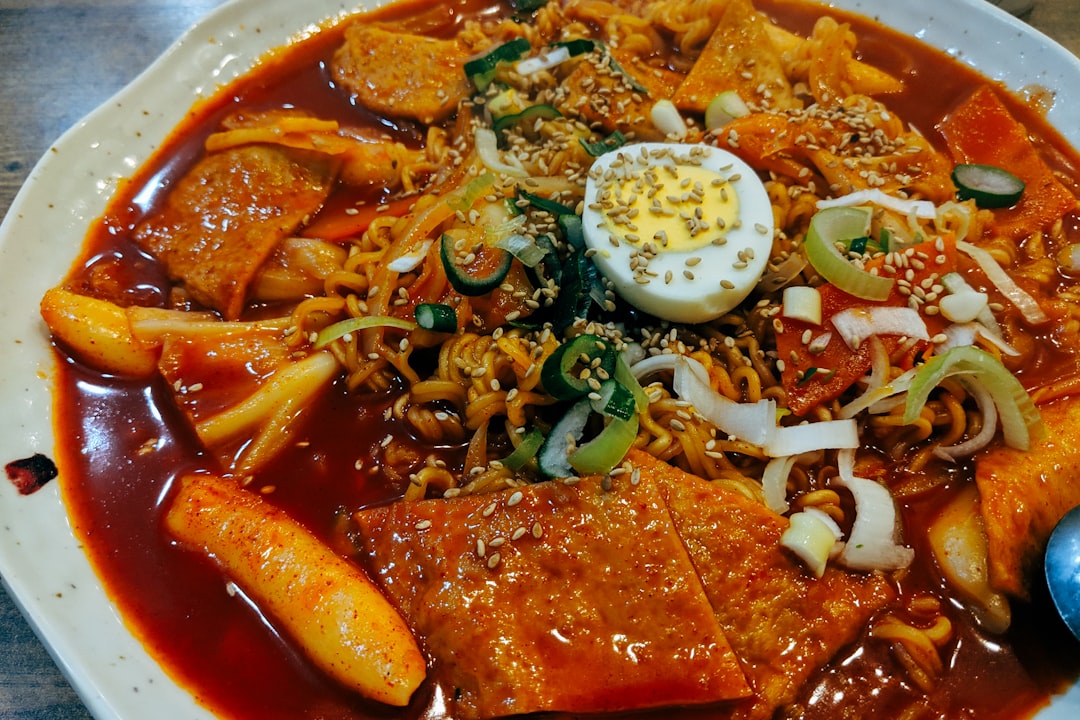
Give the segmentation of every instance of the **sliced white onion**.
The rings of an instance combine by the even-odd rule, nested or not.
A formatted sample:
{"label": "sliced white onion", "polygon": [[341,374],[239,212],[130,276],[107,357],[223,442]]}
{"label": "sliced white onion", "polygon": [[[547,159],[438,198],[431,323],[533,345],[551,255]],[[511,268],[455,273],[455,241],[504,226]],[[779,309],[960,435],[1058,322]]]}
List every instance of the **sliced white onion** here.
{"label": "sliced white onion", "polygon": [[1021,355],[1020,351],[1014,348],[992,329],[987,327],[981,323],[976,323],[976,332],[983,338],[995,346],[1004,354],[1015,357]]}
{"label": "sliced white onion", "polygon": [[762,476],[763,497],[766,505],[770,510],[779,514],[785,513],[789,508],[787,500],[787,481],[792,467],[796,458],[792,455],[774,458],[767,463]]}
{"label": "sliced white onion", "polygon": [[965,441],[949,446],[940,446],[934,449],[934,454],[942,459],[951,460],[969,456],[988,445],[995,435],[998,427],[998,414],[996,406],[990,393],[978,382],[970,381],[960,378],[965,388],[972,396],[982,415],[982,426],[979,433]]}
{"label": "sliced white onion", "polygon": [[982,248],[963,241],[957,241],[957,248],[973,259],[988,278],[1002,294],[1014,304],[1028,323],[1035,325],[1046,323],[1050,320],[1033,297],[1021,288],[1017,284],[992,256],[989,252]]}
{"label": "sliced white onion", "polygon": [[841,419],[837,420],[822,421],[797,425],[775,427],[764,445],[765,453],[771,457],[780,457],[788,455],[796,455],[814,450],[859,447],[858,428],[854,419]]}
{"label": "sliced white onion", "polygon": [[852,418],[875,402],[891,395],[894,391],[886,386],[890,371],[891,365],[888,354],[881,339],[874,336],[870,338],[871,346],[871,366],[865,390],[857,397],[840,409],[839,418]]}
{"label": "sliced white onion", "polygon": [[658,373],[665,371],[669,371],[674,372],[677,360],[680,356],[673,353],[667,353],[649,356],[630,365],[631,372],[638,381],[644,385],[649,378]]}
{"label": "sliced white onion", "polygon": [[685,137],[688,131],[686,124],[679,111],[671,100],[662,99],[653,104],[650,114],[650,118],[655,126],[666,136],[681,139]]}
{"label": "sliced white onion", "polygon": [[529,75],[555,67],[568,60],[571,56],[568,48],[564,46],[559,46],[554,48],[544,50],[538,55],[519,61],[516,65],[516,71],[522,75]]}
{"label": "sliced white onion", "polygon": [[[941,234],[951,230],[956,240],[966,240],[971,223],[972,212],[970,207],[966,204],[954,201],[948,201],[938,206],[935,224]],[[955,224],[951,221],[955,217]]]}
{"label": "sliced white onion", "polygon": [[795,252],[790,254],[775,266],[770,262],[768,269],[759,281],[757,287],[764,292],[773,292],[786,286],[805,269],[809,262],[804,253],[800,252]]}
{"label": "sliced white onion", "polygon": [[824,209],[831,207],[852,207],[871,204],[891,210],[904,215],[914,214],[919,219],[934,219],[937,214],[937,210],[933,202],[922,200],[913,200],[891,196],[878,189],[862,189],[836,198],[817,201],[817,208]]}
{"label": "sliced white onion", "polygon": [[424,260],[433,244],[433,240],[429,239],[423,242],[420,246],[409,252],[391,261],[387,264],[387,268],[393,272],[402,273],[410,272],[420,265]]}
{"label": "sliced white onion", "polygon": [[849,347],[854,350],[859,348],[866,339],[875,335],[896,335],[925,340],[929,340],[928,330],[922,316],[915,310],[909,307],[883,306],[864,306],[844,309],[831,317],[832,323]]}
{"label": "sliced white onion", "polygon": [[914,550],[897,543],[899,532],[899,518],[893,497],[886,486],[872,480],[853,476],[848,477],[842,472],[840,476],[832,480],[832,484],[848,489],[854,497],[856,510],[851,533],[838,559],[840,563],[852,569],[869,571],[874,570],[891,571],[908,567],[914,559]]}
{"label": "sliced white onion", "polygon": [[978,336],[977,328],[978,324],[974,322],[969,322],[965,323],[953,323],[944,328],[941,333],[947,337],[944,342],[937,344],[937,351],[942,354],[955,347],[968,346],[974,345]]}
{"label": "sliced white onion", "polygon": [[676,354],[662,354],[649,357],[631,366],[631,372],[643,385],[650,376],[663,371],[674,371],[672,387],[675,396],[692,403],[695,411],[725,434],[763,448],[767,456],[781,458],[818,450],[857,447],[859,443],[856,422],[850,419],[817,422],[785,427],[777,426],[775,401],[763,399],[755,403],[740,403],[723,396],[711,387],[705,367],[696,359]]}
{"label": "sliced white onion", "polygon": [[980,322],[969,322],[967,323],[952,323],[941,331],[946,337],[945,341],[937,345],[937,353],[943,353],[955,347],[975,345],[977,339],[981,337],[999,349],[1002,353],[1014,357],[1021,353]]}
{"label": "sliced white onion", "polygon": [[713,390],[708,380],[708,373],[704,366],[695,359],[679,355],[676,360],[673,390],[677,396],[692,403],[697,412],[726,434],[758,446],[765,446],[776,426],[776,410],[775,401],[762,399],[755,403],[741,403],[733,401]]}
{"label": "sliced white onion", "polygon": [[522,167],[509,164],[504,161],[498,149],[497,137],[492,129],[484,127],[476,127],[474,135],[474,141],[480,159],[487,168],[492,171],[515,177],[528,177],[528,172]]}

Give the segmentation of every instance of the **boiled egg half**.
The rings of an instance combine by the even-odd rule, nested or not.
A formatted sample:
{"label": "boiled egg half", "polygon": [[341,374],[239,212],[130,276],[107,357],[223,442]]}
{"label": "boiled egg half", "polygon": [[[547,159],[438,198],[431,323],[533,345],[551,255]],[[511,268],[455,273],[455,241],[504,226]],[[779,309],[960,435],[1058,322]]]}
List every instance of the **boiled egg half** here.
{"label": "boiled egg half", "polygon": [[642,311],[673,322],[700,323],[718,318],[740,304],[754,288],[768,263],[773,237],[773,217],[768,195],[753,169],[728,151],[702,144],[644,143],[625,146],[598,157],[588,175],[582,221],[585,239],[597,266],[619,296]]}

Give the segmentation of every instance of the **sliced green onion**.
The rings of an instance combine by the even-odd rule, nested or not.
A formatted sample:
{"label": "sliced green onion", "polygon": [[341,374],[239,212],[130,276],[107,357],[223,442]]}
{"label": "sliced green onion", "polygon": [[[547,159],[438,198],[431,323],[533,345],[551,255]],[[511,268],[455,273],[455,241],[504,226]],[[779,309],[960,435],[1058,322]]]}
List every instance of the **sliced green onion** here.
{"label": "sliced green onion", "polygon": [[523,38],[517,38],[508,42],[495,47],[482,56],[466,62],[463,69],[467,77],[471,79],[479,91],[485,90],[494,78],[499,63],[517,61],[531,50],[529,42]]}
{"label": "sliced green onion", "polygon": [[603,297],[603,288],[598,271],[591,258],[585,256],[585,252],[577,251],[567,257],[561,269],[561,277],[558,281],[559,292],[551,308],[551,321],[553,329],[557,332],[561,332],[573,325],[577,319],[586,317],[595,299],[597,288]]}
{"label": "sliced green onion", "polygon": [[650,403],[649,397],[628,365],[623,353],[619,353],[616,358],[616,362],[614,376],[615,380],[631,391],[635,399],[637,412],[642,412],[646,411]]}
{"label": "sliced green onion", "polygon": [[615,130],[606,137],[596,142],[590,143],[579,137],[579,142],[589,155],[593,157],[598,157],[610,151],[623,146],[626,142],[626,138],[620,130]]}
{"label": "sliced green onion", "polygon": [[818,211],[812,218],[805,238],[804,245],[807,258],[821,276],[847,293],[866,300],[881,301],[888,298],[894,283],[892,278],[872,274],[855,266],[836,249],[836,243],[846,243],[855,238],[865,237],[869,233],[872,210],[866,207],[831,207]]}
{"label": "sliced green onion", "polygon": [[563,233],[564,239],[570,246],[576,250],[583,250],[585,245],[584,233],[581,216],[574,214],[566,213],[558,216],[557,223]]}
{"label": "sliced green onion", "polygon": [[513,260],[513,255],[500,248],[491,248],[490,251],[501,253],[501,260],[488,275],[479,275],[473,274],[455,261],[454,240],[451,235],[444,233],[440,242],[440,256],[444,270],[451,285],[455,290],[463,295],[473,297],[484,295],[492,291],[502,283],[509,271]]}
{"label": "sliced green onion", "polygon": [[1005,442],[1011,447],[1023,450],[1030,449],[1032,441],[1042,437],[1045,431],[1037,408],[1018,379],[993,356],[973,346],[959,346],[933,358],[915,372],[908,390],[903,421],[910,424],[918,417],[932,390],[948,377],[961,374],[970,376],[989,392],[999,413]]}
{"label": "sliced green onion", "polygon": [[637,412],[637,403],[633,393],[613,378],[602,382],[600,388],[595,397],[590,398],[593,410],[606,416],[626,420]]}
{"label": "sliced green onion", "polygon": [[632,90],[645,96],[649,95],[648,89],[629,73],[625,71],[612,55],[608,51],[608,63],[610,68],[615,72],[621,74]]}
{"label": "sliced green onion", "polygon": [[448,333],[454,333],[457,329],[457,318],[455,309],[449,305],[438,303],[423,303],[417,305],[415,309],[415,317],[419,327],[429,331]]}
{"label": "sliced green onion", "polygon": [[492,98],[488,99],[485,105],[492,117],[496,119],[519,112],[523,109],[523,105],[522,98],[514,88],[505,88]]}
{"label": "sliced green onion", "polygon": [[519,470],[527,463],[535,457],[543,444],[544,436],[538,428],[532,428],[521,440],[519,444],[512,453],[500,461],[503,466],[513,471]]}
{"label": "sliced green onion", "polygon": [[515,67],[516,72],[524,76],[533,75],[543,71],[550,70],[567,61],[571,58],[570,52],[566,47],[558,46],[548,46],[537,54],[522,60],[517,63]]}
{"label": "sliced green onion", "polygon": [[710,102],[706,109],[704,118],[707,130],[715,130],[726,125],[735,119],[750,114],[750,109],[735,90],[728,90],[720,93]]}
{"label": "sliced green onion", "polygon": [[957,189],[957,196],[962,200],[973,199],[979,208],[1003,208],[1010,207],[1020,200],[1025,188],[1025,183],[1020,178],[1004,169],[995,166],[982,164],[958,164],[952,172],[952,180]]}
{"label": "sliced green onion", "polygon": [[892,236],[892,232],[886,228],[882,228],[880,232],[877,247],[872,248],[884,253],[888,253]]}
{"label": "sliced green onion", "polygon": [[520,198],[525,200],[538,209],[549,213],[556,217],[566,214],[575,215],[574,208],[568,206],[551,199],[523,190],[519,190],[518,194]]}
{"label": "sliced green onion", "polygon": [[588,379],[597,374],[597,370],[603,370],[608,378],[614,372],[616,356],[613,347],[605,340],[593,334],[582,334],[563,344],[546,359],[541,369],[541,383],[547,393],[560,400],[568,400],[581,397],[589,393],[591,389]]}
{"label": "sliced green onion", "polygon": [[513,177],[528,177],[528,172],[515,160],[518,164],[511,164],[503,160],[499,151],[497,136],[491,128],[477,126],[474,131],[474,142],[478,156],[485,167],[493,171]]}
{"label": "sliced green onion", "polygon": [[[534,244],[545,254],[535,267],[525,265],[524,269],[529,280],[535,287],[543,287],[551,285],[559,287],[562,277],[562,265],[553,241],[549,235],[537,235],[533,240]],[[539,319],[539,315],[535,313],[531,317]]]}
{"label": "sliced green onion", "polygon": [[509,216],[507,220],[491,225],[487,225],[484,230],[485,243],[491,245],[498,245],[512,235],[519,234],[526,221],[524,215],[518,214],[511,214],[506,203],[491,208],[493,214],[501,211],[507,213]]}
{"label": "sliced green onion", "polygon": [[511,4],[516,11],[520,11],[531,12],[539,9],[547,4],[547,0],[512,0]]}
{"label": "sliced green onion", "polygon": [[655,127],[666,136],[678,139],[684,138],[688,131],[688,127],[679,110],[670,99],[660,99],[653,104],[649,117]]}
{"label": "sliced green onion", "polygon": [[535,268],[544,258],[547,252],[543,249],[530,237],[519,234],[512,234],[497,242],[495,246],[508,251],[524,265],[530,268]]}
{"label": "sliced green onion", "polygon": [[780,544],[794,553],[818,579],[825,574],[826,564],[836,545],[836,533],[825,523],[828,516],[812,507],[805,511],[794,513],[788,519],[791,523],[780,537]]}
{"label": "sliced green onion", "polygon": [[553,42],[551,46],[566,47],[571,57],[589,53],[595,50],[596,44],[593,40],[585,38],[576,38],[568,40]]}
{"label": "sliced green onion", "polygon": [[545,476],[553,478],[571,477],[576,473],[570,464],[568,458],[571,452],[571,448],[582,437],[585,426],[592,412],[589,400],[586,398],[576,403],[558,420],[545,439],[537,456],[538,467]]}
{"label": "sliced green onion", "polygon": [[387,316],[366,316],[349,318],[335,323],[325,328],[319,332],[313,344],[314,349],[320,349],[350,333],[368,329],[383,327],[411,331],[417,329],[417,324],[408,320]]}
{"label": "sliced green onion", "polygon": [[479,198],[487,194],[494,183],[495,177],[491,172],[485,172],[471,180],[461,189],[460,193],[456,193],[447,199],[447,203],[453,209],[468,212]]}
{"label": "sliced green onion", "polygon": [[546,104],[536,104],[528,107],[518,113],[502,116],[494,123],[493,129],[498,139],[503,140],[505,131],[521,125],[529,128],[538,120],[552,120],[562,117],[562,113],[553,106]]}
{"label": "sliced green onion", "polygon": [[608,473],[620,463],[635,440],[639,425],[638,415],[634,414],[627,420],[613,418],[595,438],[579,447],[569,455],[568,462],[577,472],[584,474],[599,474]]}
{"label": "sliced green onion", "polygon": [[870,239],[867,235],[862,237],[851,239],[848,247],[849,253],[857,254],[861,255],[865,253]]}

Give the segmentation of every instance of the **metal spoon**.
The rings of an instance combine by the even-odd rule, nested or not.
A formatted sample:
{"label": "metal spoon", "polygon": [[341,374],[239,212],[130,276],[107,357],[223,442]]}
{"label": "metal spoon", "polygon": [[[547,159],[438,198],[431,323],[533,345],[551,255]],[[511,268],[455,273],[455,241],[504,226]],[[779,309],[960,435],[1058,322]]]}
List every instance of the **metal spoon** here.
{"label": "metal spoon", "polygon": [[1061,616],[1074,635],[1080,640],[1080,507],[1076,507],[1066,514],[1056,526],[1049,539],[1045,557],[1045,572],[1051,597]]}

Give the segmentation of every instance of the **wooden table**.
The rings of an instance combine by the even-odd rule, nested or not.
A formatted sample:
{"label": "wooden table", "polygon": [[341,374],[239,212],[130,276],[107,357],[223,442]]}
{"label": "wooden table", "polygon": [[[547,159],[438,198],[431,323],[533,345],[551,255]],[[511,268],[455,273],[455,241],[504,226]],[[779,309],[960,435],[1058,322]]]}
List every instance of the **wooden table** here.
{"label": "wooden table", "polygon": [[[186,27],[224,0],[0,0],[0,217],[5,213],[35,162],[63,131],[123,86],[165,49]],[[7,720],[81,719],[90,717],[6,593],[0,590],[0,718]],[[1075,0],[1038,0],[1027,20],[1074,52],[1080,54],[1080,15]]]}

